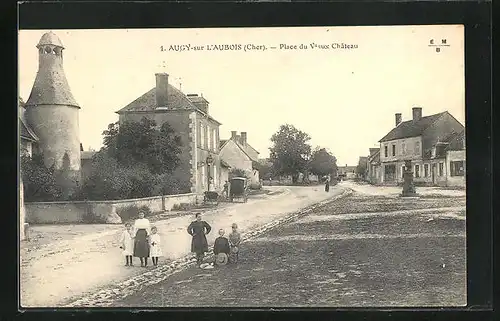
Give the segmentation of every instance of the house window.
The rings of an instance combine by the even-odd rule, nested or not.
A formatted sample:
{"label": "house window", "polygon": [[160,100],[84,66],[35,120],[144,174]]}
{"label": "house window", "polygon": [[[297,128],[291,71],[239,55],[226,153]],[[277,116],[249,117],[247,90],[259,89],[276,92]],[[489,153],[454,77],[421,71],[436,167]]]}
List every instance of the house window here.
{"label": "house window", "polygon": [[406,143],[404,142],[402,142],[401,147],[401,151],[403,155],[406,155],[407,154],[407,150]]}
{"label": "house window", "polygon": [[392,156],[395,156],[396,154],[396,146],[394,143],[392,146]]}
{"label": "house window", "polygon": [[384,153],[385,157],[388,157],[388,146],[386,146],[388,145],[384,146]]}
{"label": "house window", "polygon": [[420,142],[415,142],[415,145],[414,152],[416,155],[420,155],[421,151],[420,153]]}
{"label": "house window", "polygon": [[419,172],[420,168],[419,165],[415,165],[415,167],[414,174],[416,178],[419,178],[420,176],[420,170]]}
{"label": "house window", "polygon": [[214,142],[213,133],[207,125],[207,132],[208,148],[211,150],[213,150],[213,144]]}
{"label": "house window", "polygon": [[404,178],[405,165],[402,165],[401,168],[401,177]]}
{"label": "house window", "polygon": [[440,162],[442,163],[439,163],[438,172],[439,176],[443,176],[444,163]]}
{"label": "house window", "polygon": [[206,174],[206,166],[203,166],[201,172],[201,186],[204,187],[205,187],[206,179],[207,181]]}
{"label": "house window", "polygon": [[429,177],[429,164],[424,164],[424,177]]}
{"label": "house window", "polygon": [[216,151],[217,149],[217,134],[216,129],[213,129],[212,133],[213,132],[212,136],[213,138],[213,150]]}
{"label": "house window", "polygon": [[205,135],[204,128],[203,124],[200,124],[200,147],[202,148],[204,147]]}
{"label": "house window", "polygon": [[464,176],[465,170],[465,162],[463,161],[450,161],[450,176]]}

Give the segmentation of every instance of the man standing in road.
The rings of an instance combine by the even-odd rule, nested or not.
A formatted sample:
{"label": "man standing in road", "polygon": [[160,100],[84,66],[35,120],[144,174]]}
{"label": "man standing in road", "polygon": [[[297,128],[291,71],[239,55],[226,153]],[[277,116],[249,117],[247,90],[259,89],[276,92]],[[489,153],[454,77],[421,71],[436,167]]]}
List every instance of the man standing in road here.
{"label": "man standing in road", "polygon": [[196,253],[197,264],[199,267],[202,263],[204,255],[208,250],[208,243],[206,238],[206,234],[210,233],[211,227],[207,222],[203,221],[202,222],[201,213],[196,213],[196,220],[190,223],[186,231],[192,236],[191,248],[191,252]]}

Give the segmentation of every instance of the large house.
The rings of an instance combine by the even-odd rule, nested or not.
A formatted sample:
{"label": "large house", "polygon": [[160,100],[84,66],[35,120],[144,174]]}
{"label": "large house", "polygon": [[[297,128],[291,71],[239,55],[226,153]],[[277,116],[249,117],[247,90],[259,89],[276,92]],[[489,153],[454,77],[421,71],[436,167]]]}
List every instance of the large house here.
{"label": "large house", "polygon": [[117,112],[120,123],[127,121],[139,121],[144,117],[154,120],[159,128],[167,121],[181,138],[182,147],[180,164],[173,174],[190,184],[191,192],[200,194],[210,189],[210,178],[216,191],[220,190],[223,185],[221,174],[223,170],[219,155],[219,128],[221,124],[209,114],[208,102],[202,95],[194,94],[185,94],[167,82],[169,75],[165,73],[156,73],[156,86]]}
{"label": "large house", "polygon": [[373,184],[377,184],[381,182],[380,159],[380,148],[370,148],[369,151],[369,155],[367,159],[367,181]]}
{"label": "large house", "polygon": [[[374,166],[377,157],[380,157],[380,173],[375,175],[377,183],[390,184],[397,184],[403,181],[403,168],[406,160],[411,160],[415,184],[451,186],[465,186],[465,127],[459,122],[447,111],[423,117],[421,107],[414,107],[412,111],[412,120],[402,121],[400,112],[395,115],[395,127],[379,141],[380,147],[379,156],[373,155],[370,161]],[[371,173],[375,173],[378,169],[372,168]]]}
{"label": "large house", "polygon": [[259,184],[260,180],[259,175],[259,157],[258,159],[259,152],[248,143],[247,138],[247,132],[242,132],[238,136],[237,131],[232,131],[230,139],[225,140],[221,140],[220,151],[220,158],[232,168],[243,170],[250,179],[250,184],[252,185]]}

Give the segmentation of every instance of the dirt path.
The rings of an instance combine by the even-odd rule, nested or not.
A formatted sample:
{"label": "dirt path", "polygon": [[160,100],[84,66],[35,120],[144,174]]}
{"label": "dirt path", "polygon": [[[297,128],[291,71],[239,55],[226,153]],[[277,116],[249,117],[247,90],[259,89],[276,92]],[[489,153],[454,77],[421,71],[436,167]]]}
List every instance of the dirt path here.
{"label": "dirt path", "polygon": [[413,199],[409,200],[355,193],[344,198],[318,208],[296,221],[278,226],[242,245],[239,264],[211,270],[204,270],[193,267],[173,275],[164,281],[146,288],[112,304],[117,307],[314,307],[342,307],[463,306],[466,302],[465,197]]}
{"label": "dirt path", "polygon": [[[138,267],[126,268],[117,243],[122,228],[114,225],[61,225],[59,226],[33,226],[32,231],[32,242],[21,247],[21,306],[26,307],[46,307],[59,306],[78,298],[84,296],[131,277],[145,273],[145,269]],[[249,231],[292,212],[329,198],[341,192],[343,188],[334,188],[328,193],[322,192],[322,186],[318,187],[267,187],[275,191],[283,192],[264,196],[260,195],[249,199],[247,203],[235,204],[206,212],[203,217],[215,230],[222,228],[229,230],[231,224],[236,221],[242,232]],[[190,239],[185,230],[192,217],[181,216],[155,222],[162,239],[163,252],[166,256],[159,262],[162,264],[182,257],[188,254]],[[216,233],[211,233],[208,237],[209,242],[213,241]]]}

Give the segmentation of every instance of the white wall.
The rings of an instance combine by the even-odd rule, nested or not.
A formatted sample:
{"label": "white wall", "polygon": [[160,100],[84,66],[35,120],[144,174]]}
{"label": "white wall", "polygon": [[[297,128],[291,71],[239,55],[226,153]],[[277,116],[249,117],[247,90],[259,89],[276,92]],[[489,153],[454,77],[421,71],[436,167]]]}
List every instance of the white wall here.
{"label": "white wall", "polygon": [[248,172],[252,172],[252,162],[250,158],[230,139],[223,147],[220,152],[220,156],[222,160],[223,160],[234,169],[239,169],[244,170]]}

